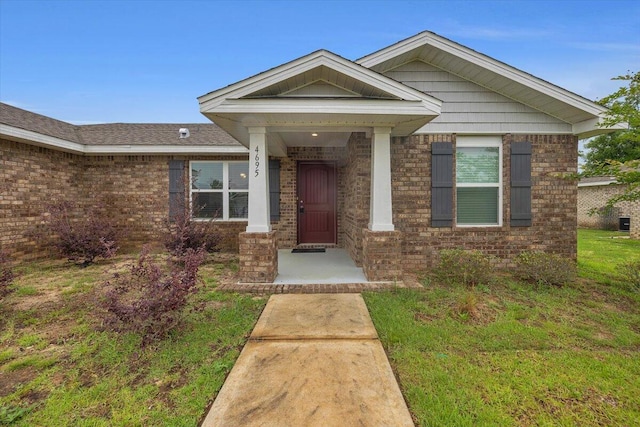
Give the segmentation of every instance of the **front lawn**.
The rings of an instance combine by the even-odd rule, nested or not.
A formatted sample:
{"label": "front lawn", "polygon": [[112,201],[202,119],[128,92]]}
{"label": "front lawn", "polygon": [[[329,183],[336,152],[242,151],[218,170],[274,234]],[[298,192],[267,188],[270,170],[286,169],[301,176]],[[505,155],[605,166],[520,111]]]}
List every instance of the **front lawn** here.
{"label": "front lawn", "polygon": [[615,266],[620,261],[640,256],[640,242],[613,238],[618,233],[579,230],[579,280],[566,287],[535,287],[503,277],[490,286],[479,286],[474,289],[427,284],[424,291],[401,290],[363,295],[417,425],[426,426],[517,426],[538,425],[621,426],[640,425],[640,294],[632,292],[624,283]]}
{"label": "front lawn", "polygon": [[162,342],[142,348],[140,335],[133,333],[123,335],[104,331],[95,305],[101,296],[99,285],[119,266],[134,257],[121,256],[82,269],[62,261],[40,262],[19,266],[13,292],[0,303],[0,425],[35,426],[194,426],[199,422],[238,356],[267,299],[215,292],[216,278],[230,266],[212,262],[201,266],[200,274],[205,283],[190,303],[200,309],[189,314],[181,326]]}

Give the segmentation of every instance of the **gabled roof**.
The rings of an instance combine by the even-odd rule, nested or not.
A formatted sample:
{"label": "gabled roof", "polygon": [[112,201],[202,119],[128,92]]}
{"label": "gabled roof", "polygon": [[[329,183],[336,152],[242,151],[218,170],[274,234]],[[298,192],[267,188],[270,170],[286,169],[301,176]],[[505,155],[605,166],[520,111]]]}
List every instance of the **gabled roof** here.
{"label": "gabled roof", "polygon": [[[606,132],[598,127],[598,121],[606,112],[605,108],[583,97],[466,47],[431,32],[425,31],[359,59],[355,62],[374,71],[383,73],[410,62],[419,60],[479,85],[573,125],[574,132],[582,138]],[[617,129],[625,127],[621,125]]]}
{"label": "gabled roof", "polygon": [[[194,152],[207,152],[242,153],[247,152],[240,144],[221,128],[212,123],[141,124],[131,123],[119,123],[88,125],[75,125],[15,107],[4,103],[0,103],[0,136],[5,138],[82,154],[116,154]],[[182,127],[189,130],[189,138],[179,138],[179,131]]]}
{"label": "gabled roof", "polygon": [[[386,126],[393,128],[394,135],[408,135],[440,114],[442,101],[325,50],[319,50],[310,54],[223,88],[206,94],[198,98],[201,112],[244,144],[248,144],[247,126],[263,126],[293,129],[297,127],[350,127],[354,130],[364,127]],[[287,144],[287,132],[281,132],[279,138]],[[308,94],[303,88],[312,88]]]}

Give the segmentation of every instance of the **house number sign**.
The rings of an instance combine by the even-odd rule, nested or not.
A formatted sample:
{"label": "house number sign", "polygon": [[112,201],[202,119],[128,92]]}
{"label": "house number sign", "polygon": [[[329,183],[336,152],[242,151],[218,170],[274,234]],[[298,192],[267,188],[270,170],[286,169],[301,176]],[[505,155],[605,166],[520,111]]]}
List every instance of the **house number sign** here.
{"label": "house number sign", "polygon": [[255,162],[255,177],[257,177],[259,176],[260,164],[260,160],[259,147],[257,146],[256,145],[255,152],[256,153],[254,158]]}

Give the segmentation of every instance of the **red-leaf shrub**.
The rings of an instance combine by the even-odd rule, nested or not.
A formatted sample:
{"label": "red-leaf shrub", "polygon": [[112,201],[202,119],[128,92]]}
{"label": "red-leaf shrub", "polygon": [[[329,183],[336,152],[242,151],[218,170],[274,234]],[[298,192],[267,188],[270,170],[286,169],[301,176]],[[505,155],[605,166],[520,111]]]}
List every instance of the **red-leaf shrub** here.
{"label": "red-leaf shrub", "polygon": [[114,331],[135,331],[141,333],[143,345],[162,338],[179,323],[189,295],[197,291],[197,277],[198,269],[205,256],[205,251],[201,248],[194,250],[188,248],[178,262],[169,262],[166,271],[150,257],[148,249],[144,247],[136,264],[131,264],[125,273],[116,273],[112,279],[104,283],[107,289],[104,301],[106,311],[105,324]]}
{"label": "red-leaf shrub", "polygon": [[178,257],[183,256],[188,249],[195,250],[202,247],[206,252],[211,253],[219,251],[218,245],[221,240],[221,234],[214,229],[214,219],[196,221],[192,219],[192,215],[188,208],[178,209],[178,213],[165,221],[164,244],[166,248],[173,256]]}
{"label": "red-leaf shrub", "polygon": [[[91,264],[96,257],[109,258],[115,255],[117,250],[116,241],[116,229],[111,219],[106,216],[99,208],[80,209],[74,202],[62,201],[49,205],[47,211],[49,215],[46,224],[48,229],[56,235],[54,244],[61,254],[71,261],[80,262],[85,266]],[[74,211],[80,217],[74,220]]]}

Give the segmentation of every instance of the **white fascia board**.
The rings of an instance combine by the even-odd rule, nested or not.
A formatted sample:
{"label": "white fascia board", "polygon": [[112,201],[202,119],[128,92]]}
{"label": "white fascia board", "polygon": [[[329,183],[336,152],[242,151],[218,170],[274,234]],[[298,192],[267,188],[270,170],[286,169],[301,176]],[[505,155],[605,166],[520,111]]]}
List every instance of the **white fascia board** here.
{"label": "white fascia board", "polygon": [[237,100],[233,99],[226,101],[215,109],[217,114],[232,113],[251,113],[255,114],[280,113],[287,113],[348,114],[376,114],[399,115],[421,115],[436,116],[440,114],[439,109],[433,110],[425,102],[414,101],[344,99],[337,100],[333,99],[307,99],[301,100],[293,99],[243,99]]}
{"label": "white fascia board", "polygon": [[423,32],[407,40],[395,44],[358,60],[355,62],[365,67],[369,68],[425,45],[429,45],[491,71],[501,76],[523,85],[596,116],[600,116],[606,111],[604,107],[559,87],[478,52],[429,32]]}
{"label": "white fascia board", "polygon": [[572,124],[573,133],[581,139],[583,139],[599,135],[613,132],[619,130],[623,130],[628,129],[628,123],[619,123],[613,126],[606,127],[602,127],[600,118],[595,118]]}
{"label": "white fascia board", "polygon": [[4,124],[0,124],[0,135],[8,138],[17,140],[31,144],[44,147],[57,149],[62,151],[80,154],[84,153],[85,147],[84,145],[32,131],[27,130]]}
{"label": "white fascia board", "polygon": [[578,187],[583,187],[602,186],[615,185],[619,183],[615,180],[611,180],[609,181],[602,180],[604,181],[599,181],[582,183],[578,182]]}
{"label": "white fascia board", "polygon": [[230,146],[172,145],[91,145],[81,144],[23,129],[4,124],[0,124],[0,135],[8,139],[15,140],[29,144],[72,153],[82,155],[125,155],[146,154],[151,155],[156,154],[214,154],[237,155],[245,155],[249,152],[246,147]]}
{"label": "white fascia board", "polygon": [[367,69],[327,51],[319,51],[289,63],[235,84],[199,97],[200,109],[202,113],[210,112],[214,108],[222,103],[227,99],[238,99],[249,95],[259,90],[318,67],[325,66],[347,76],[404,100],[419,100],[432,105],[432,108],[441,108],[442,101],[371,70]]}

